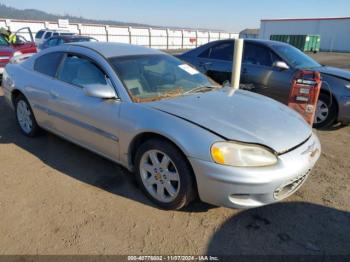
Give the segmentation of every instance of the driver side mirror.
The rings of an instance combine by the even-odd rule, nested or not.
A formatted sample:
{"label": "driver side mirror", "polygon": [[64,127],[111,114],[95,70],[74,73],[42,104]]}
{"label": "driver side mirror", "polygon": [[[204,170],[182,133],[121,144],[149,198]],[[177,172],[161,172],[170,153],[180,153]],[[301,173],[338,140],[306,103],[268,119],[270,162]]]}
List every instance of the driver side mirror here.
{"label": "driver side mirror", "polygon": [[290,67],[283,61],[277,61],[273,63],[273,67],[280,68],[278,69],[284,70],[288,70]]}
{"label": "driver side mirror", "polygon": [[114,88],[107,82],[107,84],[98,84],[100,83],[84,85],[84,91],[85,95],[92,97],[104,99],[112,99],[117,97]]}

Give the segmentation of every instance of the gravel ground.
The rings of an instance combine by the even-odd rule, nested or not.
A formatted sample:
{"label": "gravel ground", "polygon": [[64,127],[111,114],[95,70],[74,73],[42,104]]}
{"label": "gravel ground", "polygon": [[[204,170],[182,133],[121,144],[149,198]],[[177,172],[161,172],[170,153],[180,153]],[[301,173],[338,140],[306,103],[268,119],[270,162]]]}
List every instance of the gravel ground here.
{"label": "gravel ground", "polygon": [[141,254],[145,255],[164,254],[294,254],[350,254],[350,160],[350,127],[340,127],[327,131],[316,131],[322,143],[323,151],[320,161],[303,187],[294,195],[281,203],[250,210],[238,210],[216,207],[201,203],[195,203],[186,210],[179,212],[163,211],[156,208],[148,201],[137,187],[131,174],[117,165],[51,134],[45,134],[32,140],[21,135],[15,123],[14,115],[4,104],[4,98],[0,95],[0,254]]}

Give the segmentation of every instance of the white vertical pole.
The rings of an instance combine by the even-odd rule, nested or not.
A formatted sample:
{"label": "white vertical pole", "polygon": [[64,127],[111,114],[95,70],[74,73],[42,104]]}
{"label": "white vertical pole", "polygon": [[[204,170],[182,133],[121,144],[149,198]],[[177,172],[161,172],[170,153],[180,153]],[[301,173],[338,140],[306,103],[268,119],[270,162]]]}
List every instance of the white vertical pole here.
{"label": "white vertical pole", "polygon": [[82,35],[82,24],[78,24],[77,26],[79,34],[80,35]]}
{"label": "white vertical pole", "polygon": [[105,25],[105,31],[106,37],[106,41],[109,42],[109,26],[107,25]]}
{"label": "white vertical pole", "polygon": [[152,28],[150,28],[152,27],[148,28],[149,40],[149,46],[151,49],[152,45]]}
{"label": "white vertical pole", "polygon": [[233,61],[232,72],[232,76],[231,81],[232,87],[230,92],[231,96],[233,94],[235,90],[239,89],[241,72],[242,57],[243,53],[244,40],[242,39],[236,39],[235,41],[234,48]]}
{"label": "white vertical pole", "polygon": [[129,44],[132,44],[132,28],[130,27],[128,27],[129,37]]}
{"label": "white vertical pole", "polygon": [[170,30],[168,27],[166,30],[166,49],[169,50],[169,36],[170,32],[169,34]]}
{"label": "white vertical pole", "polygon": [[181,48],[183,51],[184,47],[184,38],[185,30],[182,30],[182,41]]}

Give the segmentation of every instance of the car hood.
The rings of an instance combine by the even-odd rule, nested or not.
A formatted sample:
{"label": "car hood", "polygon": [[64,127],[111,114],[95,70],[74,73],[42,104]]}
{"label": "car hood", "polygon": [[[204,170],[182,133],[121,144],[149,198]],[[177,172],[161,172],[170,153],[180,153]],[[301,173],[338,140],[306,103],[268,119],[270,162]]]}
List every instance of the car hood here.
{"label": "car hood", "polygon": [[271,99],[248,91],[240,90],[236,91],[233,96],[228,96],[226,88],[221,90],[178,97],[174,99],[164,100],[148,103],[146,104],[153,108],[167,113],[191,122],[204,128],[228,140],[259,144],[269,147],[278,153],[283,153],[297,146],[303,142],[311,135],[312,131],[310,127],[299,114],[280,103]]}
{"label": "car hood", "polygon": [[320,73],[326,74],[337,77],[345,79],[349,81],[350,81],[350,71],[338,68],[326,66],[318,68],[317,67],[317,71],[322,72]]}

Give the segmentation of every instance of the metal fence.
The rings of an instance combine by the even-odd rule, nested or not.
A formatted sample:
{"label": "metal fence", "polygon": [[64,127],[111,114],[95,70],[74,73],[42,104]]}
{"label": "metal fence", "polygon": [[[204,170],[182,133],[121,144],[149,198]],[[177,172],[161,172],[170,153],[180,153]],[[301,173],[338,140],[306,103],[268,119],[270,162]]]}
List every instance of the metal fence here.
{"label": "metal fence", "polygon": [[190,49],[216,40],[233,38],[234,39],[238,38],[240,34],[215,31],[208,31],[188,29],[151,28],[139,27],[128,27],[108,25],[92,24],[86,24],[70,23],[66,21],[63,26],[58,20],[57,22],[51,21],[12,20],[0,18],[0,27],[8,28],[13,32],[24,27],[30,27],[32,32],[35,35],[40,29],[63,30],[68,30],[76,34],[94,37],[100,41],[115,42],[127,43],[161,49]]}

